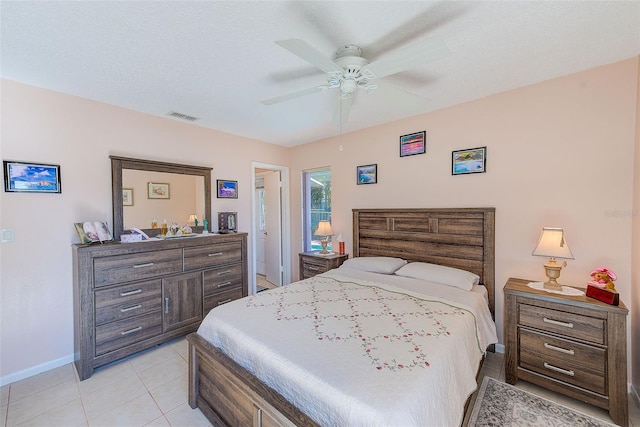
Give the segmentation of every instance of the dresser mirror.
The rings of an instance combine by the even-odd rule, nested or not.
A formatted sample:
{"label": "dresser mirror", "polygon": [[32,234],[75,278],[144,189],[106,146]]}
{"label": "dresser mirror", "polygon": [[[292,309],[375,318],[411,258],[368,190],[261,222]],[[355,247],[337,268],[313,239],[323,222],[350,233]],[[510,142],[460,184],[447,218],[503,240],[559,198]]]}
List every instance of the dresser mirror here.
{"label": "dresser mirror", "polygon": [[114,239],[119,240],[121,234],[126,233],[132,228],[139,228],[152,237],[158,235],[160,230],[151,228],[152,219],[156,219],[159,227],[165,219],[170,226],[173,221],[180,226],[186,225],[190,215],[195,214],[199,221],[198,226],[190,225],[194,232],[201,232],[204,217],[211,225],[211,172],[212,168],[114,156],[110,156],[112,169],[112,195]]}

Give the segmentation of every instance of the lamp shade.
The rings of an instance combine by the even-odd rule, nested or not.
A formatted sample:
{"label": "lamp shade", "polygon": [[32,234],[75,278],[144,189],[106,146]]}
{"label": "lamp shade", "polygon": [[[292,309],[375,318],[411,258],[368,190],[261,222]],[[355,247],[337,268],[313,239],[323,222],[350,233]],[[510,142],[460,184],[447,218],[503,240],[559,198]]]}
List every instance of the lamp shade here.
{"label": "lamp shade", "polygon": [[318,224],[318,227],[315,232],[314,235],[319,236],[331,236],[334,234],[329,221],[325,220],[321,220]]}
{"label": "lamp shade", "polygon": [[192,223],[196,221],[198,219],[196,215],[195,214],[191,214],[190,216],[189,214],[188,222]]}
{"label": "lamp shade", "polygon": [[564,232],[562,228],[554,228],[544,227],[537,246],[531,255],[537,256],[541,256],[553,258],[575,259],[564,238]]}

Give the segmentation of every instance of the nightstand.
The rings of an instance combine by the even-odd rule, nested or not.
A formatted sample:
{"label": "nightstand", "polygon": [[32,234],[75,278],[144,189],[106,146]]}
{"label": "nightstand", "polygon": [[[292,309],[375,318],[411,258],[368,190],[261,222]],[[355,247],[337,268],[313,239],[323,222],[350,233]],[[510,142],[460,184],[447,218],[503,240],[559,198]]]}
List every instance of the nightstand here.
{"label": "nightstand", "polygon": [[608,410],[613,421],[622,426],[628,426],[629,422],[627,387],[627,369],[626,318],[628,311],[622,302],[616,307],[585,296],[567,296],[534,289],[527,286],[530,280],[509,278],[504,289],[505,304],[504,316],[505,373],[507,383],[514,384],[521,379]]}
{"label": "nightstand", "polygon": [[322,255],[317,252],[306,252],[299,254],[299,268],[300,280],[306,279],[340,266],[344,261],[348,259],[348,254],[340,255],[336,253],[326,255]]}

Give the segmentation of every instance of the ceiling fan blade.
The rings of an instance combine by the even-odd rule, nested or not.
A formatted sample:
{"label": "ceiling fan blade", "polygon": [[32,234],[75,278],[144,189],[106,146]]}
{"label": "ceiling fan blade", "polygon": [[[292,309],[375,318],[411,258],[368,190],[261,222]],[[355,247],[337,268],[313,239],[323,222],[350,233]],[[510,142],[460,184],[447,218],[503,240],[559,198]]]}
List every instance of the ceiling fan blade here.
{"label": "ceiling fan blade", "polygon": [[333,121],[335,126],[341,128],[347,123],[351,107],[353,96],[351,96],[344,98],[338,95],[338,103],[334,115]]}
{"label": "ceiling fan blade", "polygon": [[395,105],[397,109],[404,107],[413,108],[418,108],[427,106],[431,99],[407,91],[394,85],[389,84],[387,81],[376,81],[377,90],[370,96],[377,97],[383,99],[386,104]]}
{"label": "ceiling fan blade", "polygon": [[291,93],[259,101],[261,103],[265,105],[271,105],[299,97],[327,90],[330,87],[327,85],[320,85],[315,87],[309,88]]}
{"label": "ceiling fan blade", "polygon": [[340,66],[303,40],[297,39],[289,39],[287,40],[276,41],[277,44],[325,72],[343,72],[343,70]]}
{"label": "ceiling fan blade", "polygon": [[366,76],[368,70],[376,78],[380,78],[405,71],[428,62],[448,56],[450,52],[449,49],[442,39],[438,38],[432,38],[397,50],[387,55],[381,59],[373,62],[364,68],[363,72]]}

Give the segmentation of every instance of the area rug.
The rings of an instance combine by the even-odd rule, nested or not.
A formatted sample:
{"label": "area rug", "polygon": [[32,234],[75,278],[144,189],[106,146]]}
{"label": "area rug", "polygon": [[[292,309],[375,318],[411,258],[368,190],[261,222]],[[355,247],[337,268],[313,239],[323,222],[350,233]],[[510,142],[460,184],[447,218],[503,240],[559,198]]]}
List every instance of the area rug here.
{"label": "area rug", "polygon": [[541,427],[574,427],[578,426],[591,427],[616,427],[614,425],[529,393],[512,386],[489,377],[485,377],[480,389],[469,420],[468,427],[479,427],[483,426],[500,427],[522,426]]}

